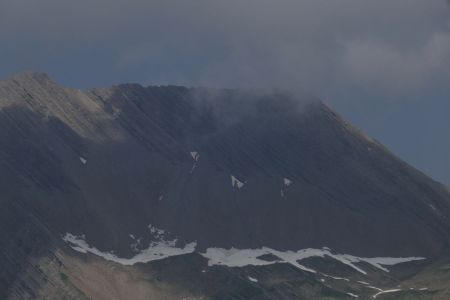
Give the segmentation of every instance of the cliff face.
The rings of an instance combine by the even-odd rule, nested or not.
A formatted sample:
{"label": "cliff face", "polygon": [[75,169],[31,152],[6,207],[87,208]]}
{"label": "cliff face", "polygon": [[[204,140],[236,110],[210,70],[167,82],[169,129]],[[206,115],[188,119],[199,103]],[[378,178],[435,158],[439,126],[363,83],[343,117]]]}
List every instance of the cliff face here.
{"label": "cliff face", "polygon": [[[122,85],[107,89],[82,91],[61,87],[42,74],[28,73],[0,82],[0,265],[2,269],[0,291],[9,291],[28,260],[52,256],[54,249],[63,247],[61,239],[66,233],[85,236],[86,242],[102,251],[113,251],[121,257],[132,257],[132,236],[141,237],[140,244],[144,247],[157,238],[148,228],[161,228],[180,245],[195,241],[199,251],[212,247],[245,249],[267,247],[280,250],[329,247],[338,252],[365,256],[413,256],[438,257],[447,250],[450,239],[450,196],[445,188],[398,159],[383,147],[348,124],[322,103],[309,97],[251,91],[192,89],[181,87],[143,87],[139,85]],[[25,289],[34,289],[27,281]]]}

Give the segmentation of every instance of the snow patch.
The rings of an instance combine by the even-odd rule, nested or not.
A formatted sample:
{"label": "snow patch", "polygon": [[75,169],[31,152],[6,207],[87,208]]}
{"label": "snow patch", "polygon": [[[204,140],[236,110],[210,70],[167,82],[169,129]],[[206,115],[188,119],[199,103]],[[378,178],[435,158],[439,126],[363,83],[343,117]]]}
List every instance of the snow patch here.
{"label": "snow patch", "polygon": [[121,258],[110,252],[103,252],[94,247],[89,245],[85,240],[85,235],[78,236],[68,233],[62,239],[67,243],[68,243],[73,250],[83,253],[91,253],[101,257],[109,261],[113,261],[123,265],[133,265],[137,263],[146,263],[154,260],[158,260],[173,256],[188,254],[194,252],[197,244],[194,242],[187,244],[181,249],[175,246],[177,240],[167,241],[162,240],[157,242],[152,242],[149,247],[149,248],[142,250],[132,258]]}
{"label": "snow patch", "polygon": [[389,270],[382,266],[390,266],[402,263],[420,260],[424,260],[424,257],[416,257],[398,258],[386,257],[366,258],[358,257],[346,254],[335,254],[331,253],[330,248],[325,247],[321,249],[307,249],[303,250],[306,257],[321,257],[328,256],[337,260],[344,264],[345,264],[359,272],[363,274],[368,274],[359,267],[354,264],[356,263],[365,262],[370,264],[376,268],[389,273]]}
{"label": "snow patch", "polygon": [[190,154],[193,160],[196,162],[199,160],[200,156],[198,152],[194,151],[193,151],[191,152],[190,153]]}
{"label": "snow patch", "polygon": [[148,227],[150,231],[151,234],[158,239],[162,240],[163,239],[165,234],[166,234],[165,230],[157,228],[158,227],[151,225],[153,224],[149,224]]}
{"label": "snow patch", "polygon": [[287,191],[287,187],[289,187],[292,183],[292,181],[291,180],[287,178],[283,178],[283,184],[284,184],[281,188],[280,195],[281,193],[281,197],[284,197],[285,195],[285,188]]}
{"label": "snow patch", "polygon": [[[251,265],[258,266],[269,265],[277,263],[288,263],[302,270],[313,273],[317,272],[300,264],[296,261],[301,259],[302,255],[292,251],[288,251],[284,252],[264,247],[260,249],[239,249],[233,248],[229,249],[217,248],[208,248],[205,253],[201,253],[201,255],[208,259],[208,266],[223,265],[231,267],[241,267]],[[279,258],[279,260],[271,261],[262,260],[257,257],[267,254],[272,254]]]}
{"label": "snow patch", "polygon": [[[329,248],[315,249],[309,248],[296,251],[280,251],[265,247],[258,249],[239,249],[233,248],[229,249],[217,248],[207,248],[205,253],[199,253],[208,260],[208,266],[221,265],[231,267],[242,267],[251,265],[256,266],[262,266],[280,263],[287,263],[301,270],[312,273],[317,273],[319,272],[301,265],[298,261],[312,257],[323,257],[327,256],[339,261],[351,267],[360,273],[367,274],[364,270],[355,265],[355,263],[364,262],[368,263],[377,268],[386,272],[390,272],[383,266],[391,266],[396,264],[425,259],[421,257],[397,258],[384,257],[370,258],[363,258],[345,254],[333,254]],[[120,258],[111,252],[103,252],[88,244],[84,235],[78,236],[68,233],[62,238],[73,250],[83,253],[91,253],[109,260],[125,265],[132,265],[136,263],[144,263],[169,257],[178,255],[187,254],[194,252],[197,246],[196,242],[192,242],[181,248],[176,246],[177,239],[170,240],[166,240],[166,231],[150,224],[148,227],[153,237],[156,241],[151,242],[147,249],[139,249],[141,245],[141,239],[129,233],[129,237],[135,242],[129,247],[138,254],[131,258]],[[278,258],[275,260],[269,261],[258,258],[264,255],[272,255]],[[349,279],[319,273],[324,276],[332,279],[349,281]],[[369,286],[367,282],[357,281],[368,288],[372,288],[382,292],[383,290],[375,287]]]}
{"label": "snow patch", "polygon": [[193,151],[191,152],[190,153],[190,154],[192,158],[194,161],[194,163],[190,171],[190,173],[194,173],[193,172],[195,169],[199,160],[200,156],[198,152],[194,151]]}
{"label": "snow patch", "polygon": [[[76,236],[69,233],[65,233],[67,234],[63,237],[63,241],[67,243],[72,244],[71,247],[74,250],[83,253],[88,253],[88,249],[91,247],[85,242],[85,235],[83,234],[79,236]],[[96,250],[98,249],[93,248]]]}
{"label": "snow patch", "polygon": [[287,178],[283,178],[284,185],[287,187],[291,185],[292,183],[292,181],[291,180]]}
{"label": "snow patch", "polygon": [[207,248],[205,253],[201,253],[201,255],[208,259],[208,266],[221,265],[232,267],[243,267],[249,265],[258,266],[268,265],[276,263],[276,261],[268,261],[257,258],[268,253],[265,249],[241,249],[243,250],[232,248],[228,250],[221,248]]}
{"label": "snow patch", "polygon": [[345,293],[350,296],[355,298],[359,298],[359,296],[355,294],[349,292]]}
{"label": "snow patch", "polygon": [[393,289],[389,290],[385,290],[381,291],[371,297],[374,299],[376,299],[379,295],[383,294],[392,293],[403,291],[400,289]]}
{"label": "snow patch", "polygon": [[290,251],[286,251],[284,252],[266,248],[270,250],[271,254],[272,254],[280,258],[285,262],[290,264],[304,271],[313,273],[317,273],[316,271],[306,267],[298,263],[297,261],[308,257],[305,254],[305,250],[307,253],[308,249],[302,250],[296,251],[298,252]]}
{"label": "snow patch", "polygon": [[[345,254],[333,254],[329,248],[315,249],[310,248],[297,251],[280,251],[265,247],[258,249],[239,249],[233,248],[229,249],[217,248],[208,248],[205,253],[200,254],[208,259],[208,266],[219,265],[223,265],[231,267],[241,267],[249,265],[268,265],[276,263],[288,263],[302,270],[313,273],[317,272],[298,263],[301,260],[313,257],[323,257],[328,256],[350,267],[363,274],[367,274],[366,271],[355,265],[356,263],[365,262],[385,272],[390,272],[384,266],[389,266],[412,261],[426,259],[421,257],[397,258],[382,257],[374,258],[363,258]],[[279,260],[271,261],[262,260],[257,257],[267,254],[271,254],[279,258]],[[347,280],[349,279],[330,276],[331,275],[324,275],[334,279]]]}
{"label": "snow patch", "polygon": [[370,285],[366,287],[369,288],[377,290],[381,292],[383,291],[383,290],[377,287],[371,286]]}
{"label": "snow patch", "polygon": [[399,258],[387,257],[365,258],[359,258],[350,256],[350,257],[358,259],[361,261],[365,261],[373,266],[386,272],[389,272],[389,270],[381,265],[387,266],[391,266],[403,263],[415,261],[425,260],[427,258],[421,257],[413,257]]}
{"label": "snow patch", "polygon": [[140,250],[142,238],[136,238],[133,234],[129,234],[130,238],[134,241],[130,246],[133,252],[137,253],[141,251]]}
{"label": "snow patch", "polygon": [[231,175],[231,181],[232,187],[238,187],[236,188],[241,189],[244,185],[244,183],[238,180],[235,176]]}
{"label": "snow patch", "polygon": [[350,280],[347,278],[333,276],[325,274],[321,274],[324,276],[335,280],[341,280],[349,282]]}

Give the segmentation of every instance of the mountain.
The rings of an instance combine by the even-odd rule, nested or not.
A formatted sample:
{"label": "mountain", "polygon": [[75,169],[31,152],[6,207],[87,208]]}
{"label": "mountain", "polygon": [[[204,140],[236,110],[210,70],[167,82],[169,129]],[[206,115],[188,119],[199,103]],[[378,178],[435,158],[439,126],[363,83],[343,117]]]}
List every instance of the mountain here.
{"label": "mountain", "polygon": [[0,81],[0,299],[78,299],[82,298],[103,299],[323,299],[398,296],[407,298],[446,297],[450,234],[450,195],[448,189],[400,160],[380,144],[349,124],[319,100],[309,95],[292,95],[277,91],[216,89],[128,84],[84,91],[60,86],[44,74],[29,72]]}

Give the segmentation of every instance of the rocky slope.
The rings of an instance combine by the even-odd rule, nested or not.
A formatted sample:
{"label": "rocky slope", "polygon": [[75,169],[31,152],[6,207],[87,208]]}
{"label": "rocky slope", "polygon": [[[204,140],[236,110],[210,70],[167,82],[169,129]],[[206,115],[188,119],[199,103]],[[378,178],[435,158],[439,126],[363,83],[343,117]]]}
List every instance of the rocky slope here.
{"label": "rocky slope", "polygon": [[[372,295],[360,285],[341,287],[321,281],[324,274],[336,277],[346,273],[353,282],[364,281],[364,275],[387,288],[414,275],[446,257],[450,240],[450,196],[446,188],[398,159],[382,146],[347,123],[321,102],[307,95],[294,96],[276,92],[216,90],[170,86],[148,88],[133,84],[83,91],[61,87],[43,74],[25,73],[0,82],[0,298],[62,298],[127,298],[126,294],[134,290],[136,299],[152,296],[158,298],[196,297],[230,299],[334,298]],[[393,276],[361,259],[370,257],[427,258],[395,266],[399,271]],[[236,267],[226,250],[232,247],[250,256],[260,253],[281,263],[268,264],[255,255],[253,266],[247,261]],[[301,265],[296,265],[305,248],[317,249],[311,257],[301,257]],[[336,253],[350,254],[360,260],[347,269],[350,257],[343,258]],[[122,282],[114,289],[103,288],[112,282]],[[187,278],[193,279],[194,285],[181,284]],[[223,265],[212,266],[210,262],[218,259]],[[417,291],[420,298],[428,292]],[[147,264],[132,263],[153,261]]]}

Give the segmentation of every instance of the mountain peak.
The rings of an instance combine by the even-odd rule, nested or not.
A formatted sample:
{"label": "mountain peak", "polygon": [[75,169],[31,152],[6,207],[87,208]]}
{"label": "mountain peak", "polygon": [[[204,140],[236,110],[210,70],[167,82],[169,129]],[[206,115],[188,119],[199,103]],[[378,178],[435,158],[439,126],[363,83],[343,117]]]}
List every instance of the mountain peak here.
{"label": "mountain peak", "polygon": [[36,71],[30,70],[25,71],[14,75],[10,78],[21,79],[25,79],[29,78],[38,79],[43,79],[50,80],[50,76],[47,73],[43,72]]}
{"label": "mountain peak", "polygon": [[[72,249],[115,262],[116,266],[147,262],[152,269],[154,260],[171,268],[188,265],[190,272],[172,272],[184,277],[198,266],[199,278],[219,281],[218,271],[240,279],[244,273],[238,269],[252,264],[251,285],[262,274],[289,274],[274,264],[297,266],[299,280],[311,278],[321,285],[327,272],[327,287],[334,275],[354,276],[344,281],[354,293],[353,283],[362,279],[371,284],[383,283],[374,267],[385,273],[383,263],[412,262],[411,268],[433,261],[447,254],[450,243],[450,199],[446,189],[407,165],[357,130],[323,103],[312,97],[275,92],[164,87],[144,87],[132,84],[85,92],[60,86],[43,73],[25,72],[0,82],[0,173],[2,185],[0,203],[0,268],[13,276],[0,276],[0,299],[4,290],[20,293],[34,292],[36,282],[48,283],[53,273],[65,292],[71,271],[78,278],[84,262],[74,263]],[[47,264],[47,260],[53,262],[57,252],[63,263]],[[361,298],[368,293],[367,287],[360,287]],[[40,271],[43,264],[52,268],[44,274]],[[71,263],[63,262],[66,256],[71,258]],[[46,253],[37,260],[35,254]],[[16,286],[16,282],[24,282],[25,286]]]}
{"label": "mountain peak", "polygon": [[16,81],[20,83],[26,83],[32,81],[36,81],[40,83],[49,82],[53,82],[49,75],[43,72],[31,71],[24,71],[26,72],[19,73],[8,78],[5,80],[12,80]]}

